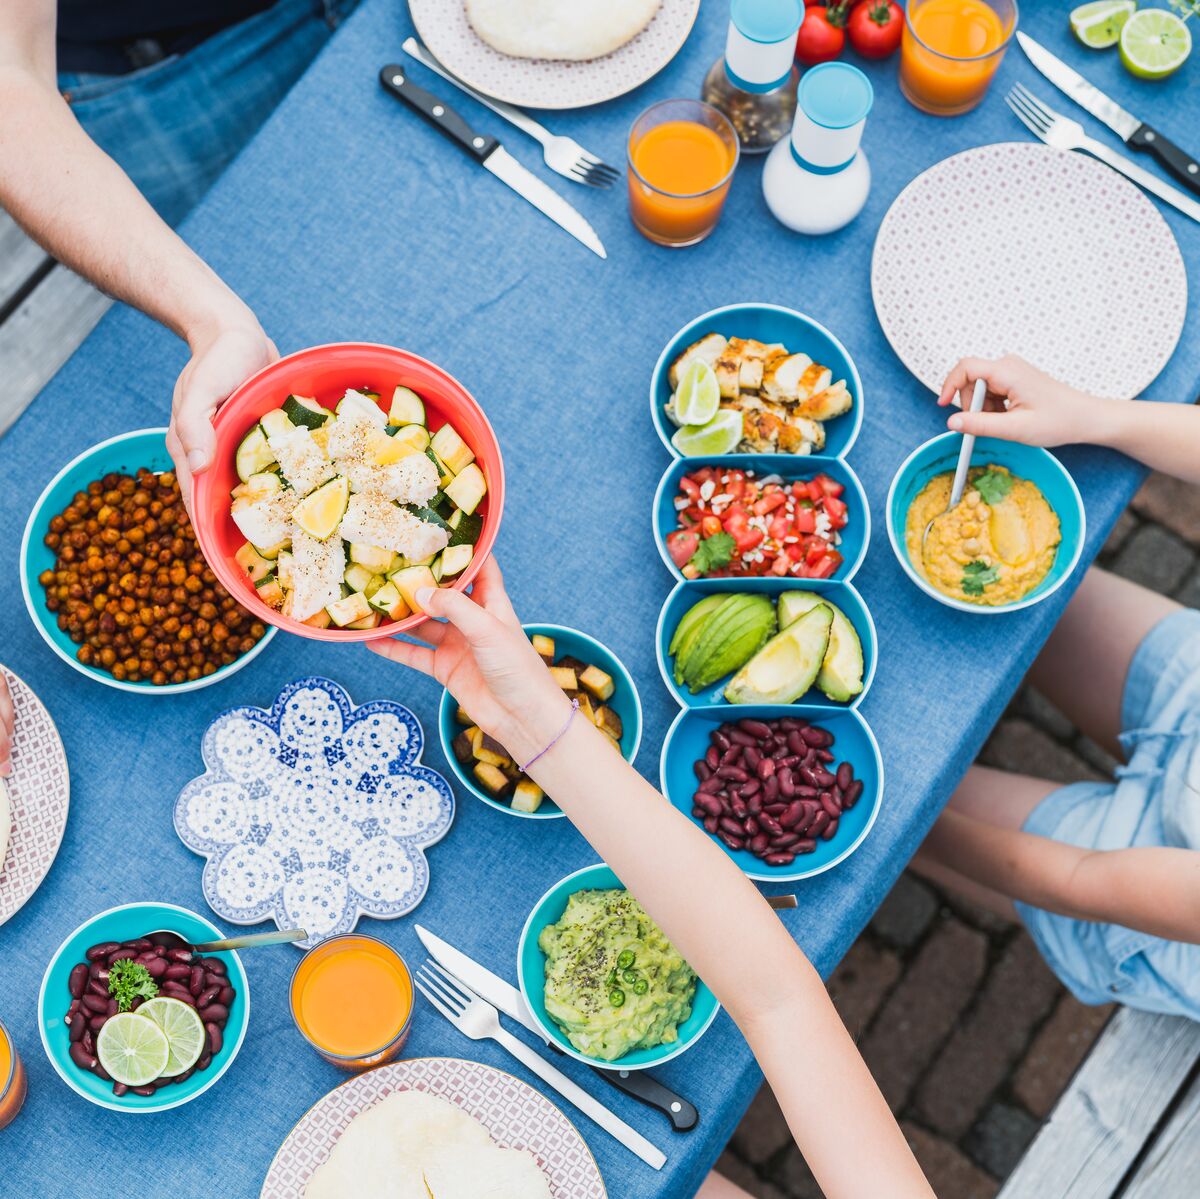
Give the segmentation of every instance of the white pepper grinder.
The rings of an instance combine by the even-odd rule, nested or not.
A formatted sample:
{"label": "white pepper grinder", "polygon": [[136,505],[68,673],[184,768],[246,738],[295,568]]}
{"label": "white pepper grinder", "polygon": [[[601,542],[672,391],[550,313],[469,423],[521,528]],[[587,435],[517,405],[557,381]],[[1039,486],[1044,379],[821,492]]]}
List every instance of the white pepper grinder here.
{"label": "white pepper grinder", "polygon": [[841,228],[855,218],[864,206],[870,187],[870,168],[860,144],[865,121],[873,102],[873,88],[863,72],[848,63],[835,61],[814,66],[804,74],[798,86],[797,107],[791,135],[774,146],[764,165],[762,183],[765,200],[773,215],[788,228],[804,234],[825,234]]}

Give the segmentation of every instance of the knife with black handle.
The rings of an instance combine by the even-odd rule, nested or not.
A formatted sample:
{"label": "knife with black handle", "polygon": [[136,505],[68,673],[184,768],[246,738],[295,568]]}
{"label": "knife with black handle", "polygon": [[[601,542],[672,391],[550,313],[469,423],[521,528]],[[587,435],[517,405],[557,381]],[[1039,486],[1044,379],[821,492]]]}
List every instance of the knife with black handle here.
{"label": "knife with black handle", "polygon": [[1200,196],[1200,164],[1166,137],[1145,123],[1140,123],[1128,138],[1126,144],[1133,149],[1149,152],[1169,171],[1193,192]]}

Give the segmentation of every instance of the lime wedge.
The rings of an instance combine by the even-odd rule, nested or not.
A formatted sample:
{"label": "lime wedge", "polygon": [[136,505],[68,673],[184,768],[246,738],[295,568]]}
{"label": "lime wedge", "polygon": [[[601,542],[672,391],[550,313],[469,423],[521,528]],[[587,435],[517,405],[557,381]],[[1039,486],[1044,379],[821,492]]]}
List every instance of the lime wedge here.
{"label": "lime wedge", "polygon": [[1191,50],[1191,34],[1182,19],[1164,9],[1155,8],[1138,11],[1128,20],[1121,31],[1119,42],[1119,50],[1122,63],[1135,76],[1146,79],[1161,79],[1175,71],[1189,57]]}
{"label": "lime wedge", "polygon": [[716,417],[719,408],[720,394],[718,382],[713,369],[705,362],[696,360],[688,365],[679,383],[674,400],[674,409],[676,417],[682,425],[705,425]]}
{"label": "lime wedge", "polygon": [[349,483],[345,477],[339,476],[319,487],[297,505],[293,511],[293,517],[301,529],[313,537],[322,540],[328,539],[337,529],[346,510],[349,496]]}
{"label": "lime wedge", "polygon": [[181,1000],[159,995],[138,1006],[136,1014],[151,1020],[158,1026],[167,1038],[169,1046],[169,1058],[161,1073],[165,1076],[172,1077],[189,1069],[200,1057],[206,1042],[206,1031],[196,1010]]}
{"label": "lime wedge", "polygon": [[1069,19],[1071,29],[1079,41],[1090,48],[1101,49],[1115,45],[1118,41],[1123,27],[1136,10],[1138,0],[1092,0],[1072,10]]}
{"label": "lime wedge", "polygon": [[115,1081],[132,1087],[143,1086],[162,1076],[170,1056],[170,1049],[167,1037],[154,1021],[143,1017],[137,1012],[118,1013],[108,1019],[101,1028],[96,1040],[96,1053],[101,1065]]}
{"label": "lime wedge", "polygon": [[685,457],[719,455],[734,451],[742,439],[743,425],[741,413],[730,409],[721,409],[713,419],[704,425],[686,425],[676,431],[671,438],[672,445]]}

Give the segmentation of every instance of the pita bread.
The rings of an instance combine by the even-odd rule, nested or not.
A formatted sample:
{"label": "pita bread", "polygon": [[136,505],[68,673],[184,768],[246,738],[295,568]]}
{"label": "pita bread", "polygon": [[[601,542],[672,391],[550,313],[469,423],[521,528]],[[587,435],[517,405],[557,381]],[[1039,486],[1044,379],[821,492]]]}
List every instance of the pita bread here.
{"label": "pita bread", "polygon": [[472,28],[483,41],[502,54],[519,58],[584,61],[602,57],[625,45],[645,29],[658,11],[661,0],[466,0],[467,15]]}

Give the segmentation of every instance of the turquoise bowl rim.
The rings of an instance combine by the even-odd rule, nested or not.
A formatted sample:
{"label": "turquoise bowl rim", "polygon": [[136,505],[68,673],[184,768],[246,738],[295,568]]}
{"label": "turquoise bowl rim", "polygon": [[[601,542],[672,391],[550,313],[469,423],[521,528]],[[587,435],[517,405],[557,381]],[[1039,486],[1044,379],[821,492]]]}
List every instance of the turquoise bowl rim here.
{"label": "turquoise bowl rim", "polygon": [[[669,454],[676,460],[683,457],[670,442],[667,419],[658,400],[659,383],[668,367],[668,355],[683,336],[697,331],[700,326],[728,314],[750,311],[773,312],[792,319],[827,338],[835,345],[844,358],[855,401],[851,414],[852,424],[845,445],[840,454],[824,454],[827,458],[845,458],[853,448],[861,432],[864,416],[863,411],[865,400],[862,381],[853,358],[841,340],[819,321],[795,309],[771,303],[746,301],[717,307],[697,316],[680,327],[665,343],[652,371],[649,390],[649,401],[653,426]],[[795,461],[805,455],[776,454],[781,461]]]}
{"label": "turquoise bowl rim", "polygon": [[544,955],[537,946],[537,937],[543,928],[561,917],[570,895],[580,890],[616,888],[628,890],[609,866],[600,862],[582,868],[570,874],[549,888],[534,905],[522,929],[517,949],[517,975],[523,1000],[534,1021],[555,1046],[576,1060],[605,1069],[622,1070],[638,1070],[656,1067],[677,1057],[697,1042],[710,1027],[720,1010],[720,1004],[705,982],[699,976],[691,1013],[685,1025],[694,1024],[685,1036],[664,1051],[664,1046],[637,1051],[612,1061],[587,1056],[576,1049],[553,1021],[544,1016],[544,1003],[534,1004],[526,977],[536,964],[543,976],[536,980],[544,986]]}
{"label": "turquoise bowl rim", "polygon": [[897,470],[890,485],[885,503],[886,526],[893,552],[906,575],[924,593],[947,607],[978,615],[995,615],[1014,612],[1027,608],[1051,596],[1072,576],[1081,558],[1087,531],[1085,506],[1075,481],[1065,466],[1046,449],[1012,441],[980,437],[976,441],[972,458],[987,457],[988,451],[1024,455],[1043,464],[1053,474],[1057,474],[1066,485],[1073,499],[1078,522],[1073,549],[1065,569],[1049,584],[1043,583],[1019,600],[1000,605],[974,605],[944,594],[925,581],[913,567],[903,543],[902,531],[897,529],[894,510],[899,489],[915,472],[923,475],[922,484],[940,470],[947,469],[945,460],[935,462],[930,468],[916,465],[923,455],[937,457],[939,451],[934,447],[959,443],[963,435],[949,430],[924,442],[912,451]]}
{"label": "turquoise bowl rim", "polygon": [[[210,675],[186,682],[156,686],[149,682],[130,682],[116,679],[110,674],[81,663],[56,640],[57,625],[45,604],[41,586],[37,581],[30,559],[36,529],[50,521],[42,518],[50,496],[68,476],[114,447],[142,438],[161,440],[161,458],[170,461],[166,448],[167,428],[144,428],[116,435],[87,448],[64,465],[45,486],[33,506],[25,525],[20,547],[20,573],[23,598],[32,622],[45,642],[58,657],[83,675],[110,687],[135,694],[168,695],[194,691],[222,681],[247,665],[258,656],[278,631],[275,626],[269,626],[265,634],[250,651]],[[109,472],[96,467],[99,477]],[[72,485],[72,490],[86,489]]]}
{"label": "turquoise bowl rim", "polygon": [[[796,474],[800,473],[800,464],[812,464],[808,474],[818,474],[830,466],[848,475],[850,489],[854,492],[856,505],[860,510],[863,532],[861,547],[854,561],[846,563],[831,577],[833,581],[848,582],[859,572],[869,549],[872,531],[872,518],[865,490],[857,474],[843,457],[820,455],[774,455],[746,453],[675,458],[664,472],[655,490],[651,512],[652,533],[661,559],[676,581],[686,581],[667,550],[665,540],[672,530],[660,531],[658,520],[669,478],[676,477],[682,463],[695,463],[696,469],[721,464],[735,467],[751,459],[771,461],[775,472],[787,479],[791,462],[796,464]],[[794,578],[788,576],[784,580],[799,586],[818,580]]]}
{"label": "turquoise bowl rim", "polygon": [[[538,811],[530,813],[515,811],[510,804],[502,803],[485,794],[468,776],[455,757],[451,743],[459,728],[454,718],[457,703],[448,688],[444,688],[439,704],[438,717],[439,738],[444,756],[456,781],[472,795],[489,806],[510,816],[526,819],[545,820],[562,818],[566,815],[548,795]],[[533,622],[527,622],[520,627],[529,636],[538,634],[579,638],[608,658],[618,685],[625,684],[631,697],[636,726],[628,752],[622,745],[622,755],[631,766],[635,761],[640,747],[644,725],[642,705],[634,679],[620,658],[605,644],[594,637],[571,626]],[[548,803],[551,810],[545,810]]]}
{"label": "turquoise bowl rim", "polygon": [[[97,937],[94,931],[102,921],[119,913],[145,911],[149,923],[148,932],[154,927],[168,927],[170,918],[182,915],[195,921],[216,939],[224,936],[220,929],[203,915],[178,905],[163,902],[139,901],[115,906],[92,916],[77,927],[64,939],[51,958],[43,975],[38,997],[38,1026],[43,1047],[55,1071],[74,1092],[97,1106],[130,1115],[141,1115],[170,1110],[192,1101],[208,1090],[222,1078],[238,1055],[248,1029],[251,1003],[248,977],[237,951],[227,950],[214,954],[227,962],[238,989],[239,1025],[235,1039],[225,1041],[221,1052],[225,1060],[204,1074],[196,1073],[187,1082],[159,1090],[151,1097],[135,1096],[136,1107],[112,1095],[108,1084],[95,1080],[107,1091],[107,1096],[89,1093],[75,1075],[83,1074],[66,1055],[66,1032],[61,1020],[65,1008],[52,1012],[47,1011],[47,992],[51,977],[67,952],[71,949],[72,965],[83,958],[84,949]],[[62,1060],[50,1044],[47,1028],[52,1024],[64,1028]],[[170,1096],[169,1100],[160,1101],[160,1096]],[[66,995],[64,974],[62,991]]]}

